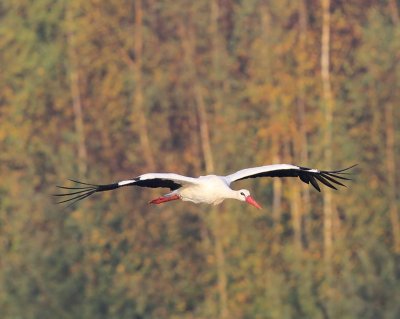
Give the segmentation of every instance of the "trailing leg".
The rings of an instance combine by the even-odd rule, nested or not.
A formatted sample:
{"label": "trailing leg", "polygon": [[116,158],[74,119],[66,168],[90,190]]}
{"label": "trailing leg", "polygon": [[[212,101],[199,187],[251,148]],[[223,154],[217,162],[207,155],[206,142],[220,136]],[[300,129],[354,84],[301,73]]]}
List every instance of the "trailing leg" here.
{"label": "trailing leg", "polygon": [[180,196],[175,194],[176,195],[168,196],[162,196],[153,200],[148,203],[150,204],[159,204],[164,203],[166,202],[180,199]]}

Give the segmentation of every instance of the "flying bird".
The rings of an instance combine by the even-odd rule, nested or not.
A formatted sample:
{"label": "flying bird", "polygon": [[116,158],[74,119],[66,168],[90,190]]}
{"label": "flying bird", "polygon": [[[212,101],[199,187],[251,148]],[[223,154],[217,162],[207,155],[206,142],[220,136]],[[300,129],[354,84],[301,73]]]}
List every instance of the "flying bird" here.
{"label": "flying bird", "polygon": [[301,181],[307,184],[311,184],[316,190],[320,192],[318,181],[330,188],[337,190],[337,185],[342,186],[346,186],[338,180],[352,180],[346,176],[348,171],[356,165],[340,170],[326,171],[309,168],[288,164],[274,164],[240,170],[227,176],[209,175],[196,178],[184,176],[173,173],[147,173],[128,180],[124,180],[110,184],[99,185],[82,182],[74,180],[69,180],[80,185],[75,187],[56,186],[69,192],[54,195],[63,199],[57,203],[69,203],[69,206],[95,193],[99,192],[108,191],[127,186],[135,186],[151,188],[168,188],[172,191],[149,202],[152,204],[159,204],[175,200],[189,201],[196,203],[203,203],[217,205],[227,199],[234,199],[245,202],[255,207],[260,209],[261,207],[251,196],[249,191],[245,189],[235,190],[230,188],[231,183],[250,178],[267,177],[299,177]]}

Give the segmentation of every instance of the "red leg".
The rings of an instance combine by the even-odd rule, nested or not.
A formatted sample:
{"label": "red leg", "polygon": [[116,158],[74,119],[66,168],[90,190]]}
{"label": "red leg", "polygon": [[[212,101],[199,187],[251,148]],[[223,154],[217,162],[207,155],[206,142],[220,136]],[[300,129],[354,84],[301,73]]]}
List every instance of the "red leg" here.
{"label": "red leg", "polygon": [[166,202],[180,199],[180,196],[176,195],[171,195],[173,196],[163,196],[155,199],[149,202],[149,204],[160,204]]}

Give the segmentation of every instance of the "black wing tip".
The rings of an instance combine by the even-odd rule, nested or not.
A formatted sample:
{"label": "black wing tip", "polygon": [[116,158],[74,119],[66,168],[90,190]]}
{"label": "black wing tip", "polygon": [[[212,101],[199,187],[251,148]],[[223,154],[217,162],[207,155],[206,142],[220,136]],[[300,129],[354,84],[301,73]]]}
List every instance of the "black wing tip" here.
{"label": "black wing tip", "polygon": [[71,179],[68,180],[80,185],[84,185],[83,187],[79,186],[71,187],[56,185],[57,188],[68,191],[70,192],[54,194],[52,196],[62,199],[54,203],[59,204],[68,203],[66,208],[71,206],[87,197],[88,197],[96,192],[100,191],[101,185],[90,184]]}
{"label": "black wing tip", "polygon": [[337,170],[325,171],[321,171],[324,173],[342,174],[352,174],[349,172],[347,172],[351,169],[359,165],[357,162],[356,164],[354,164],[346,168]]}
{"label": "black wing tip", "polygon": [[[343,169],[327,171],[320,171],[318,177],[318,181],[319,180],[327,186],[333,189],[337,190],[337,188],[333,183],[340,186],[347,188],[347,185],[346,185],[339,181],[339,180],[350,181],[353,179],[347,177],[349,175],[354,173],[352,173],[348,171],[360,164],[357,163]],[[345,177],[342,175],[348,175]]]}
{"label": "black wing tip", "polygon": [[58,197],[66,197],[62,200],[55,203],[60,204],[70,202],[67,207],[71,206],[79,201],[84,199],[97,192],[112,190],[120,187],[118,183],[109,184],[101,185],[91,184],[71,179],[68,180],[70,181],[83,186],[76,187],[72,187],[62,186],[56,185],[56,187],[64,190],[70,191],[66,193],[53,194],[53,196]]}
{"label": "black wing tip", "polygon": [[97,187],[101,185],[92,184],[76,180],[72,179],[68,179],[68,180],[77,184],[90,186],[95,187]]}
{"label": "black wing tip", "polygon": [[353,173],[347,172],[351,169],[359,165],[358,163],[345,168],[338,170],[326,171],[322,171],[312,172],[312,169],[310,168],[298,166],[303,173],[299,175],[301,180],[306,183],[312,185],[319,193],[321,190],[317,181],[317,180],[329,188],[336,190],[338,190],[337,185],[342,186],[347,188],[347,186],[338,180],[350,181],[353,179],[346,177],[342,175],[348,175]]}

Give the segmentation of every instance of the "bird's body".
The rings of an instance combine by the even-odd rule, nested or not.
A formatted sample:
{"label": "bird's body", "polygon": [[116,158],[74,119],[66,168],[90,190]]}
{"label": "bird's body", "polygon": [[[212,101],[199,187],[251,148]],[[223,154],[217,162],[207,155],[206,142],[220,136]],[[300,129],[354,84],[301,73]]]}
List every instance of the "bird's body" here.
{"label": "bird's body", "polygon": [[78,187],[69,187],[59,186],[59,188],[71,190],[74,192],[54,195],[69,197],[59,203],[70,201],[72,204],[91,195],[96,192],[107,191],[126,186],[134,186],[154,188],[170,188],[171,192],[151,201],[152,204],[159,204],[170,201],[175,200],[189,201],[195,203],[203,203],[217,205],[227,199],[235,199],[240,201],[244,201],[258,208],[262,208],[250,195],[248,190],[242,189],[237,191],[230,188],[230,186],[233,182],[249,178],[266,177],[298,177],[305,183],[311,183],[314,188],[320,191],[317,180],[330,188],[336,189],[335,185],[346,186],[337,180],[351,180],[344,176],[351,167],[345,169],[333,171],[322,171],[289,164],[275,164],[244,169],[226,176],[211,175],[201,176],[197,178],[189,177],[173,173],[149,173],[143,174],[133,179],[125,180],[111,184],[100,185],[90,184],[73,181],[84,186]]}
{"label": "bird's body", "polygon": [[217,205],[221,203],[224,199],[231,198],[236,198],[236,192],[231,189],[225,179],[221,176],[211,175],[201,176],[197,179],[197,184],[185,185],[169,194],[175,194],[179,196],[181,200],[185,201],[189,201],[197,204],[202,203]]}

